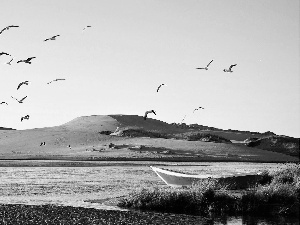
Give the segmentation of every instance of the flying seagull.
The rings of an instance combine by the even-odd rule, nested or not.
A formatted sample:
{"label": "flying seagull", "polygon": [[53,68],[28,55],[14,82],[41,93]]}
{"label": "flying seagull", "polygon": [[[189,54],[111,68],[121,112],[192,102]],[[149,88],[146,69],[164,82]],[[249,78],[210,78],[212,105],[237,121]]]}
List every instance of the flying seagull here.
{"label": "flying seagull", "polygon": [[49,84],[55,81],[66,80],[64,79],[57,79],[53,80],[47,83],[48,84]]}
{"label": "flying seagull", "polygon": [[13,58],[8,62],[5,64],[11,65],[11,63],[13,60]]}
{"label": "flying seagull", "polygon": [[4,30],[9,30],[9,29],[14,27],[18,27],[20,26],[11,25],[9,26],[8,26],[4,28],[0,31],[0,34],[2,34],[2,32],[6,31]]}
{"label": "flying seagull", "polygon": [[166,84],[162,84],[158,86],[157,91],[158,92],[160,88],[164,85]]}
{"label": "flying seagull", "polygon": [[232,69],[232,67],[237,66],[237,64],[234,64],[230,66],[229,69],[225,69],[222,71],[227,72],[233,72]]}
{"label": "flying seagull", "polygon": [[60,36],[61,35],[57,35],[53,36],[50,38],[45,39],[44,41],[55,40],[57,39],[55,38]]}
{"label": "flying seagull", "polygon": [[200,68],[195,68],[198,69],[203,69],[208,70],[209,65],[214,61],[212,59],[207,65],[206,67]]}
{"label": "flying seagull", "polygon": [[25,119],[29,120],[27,119],[29,119],[29,115],[25,115],[27,116],[21,117],[21,122]]}
{"label": "flying seagull", "polygon": [[92,26],[88,25],[84,28],[83,27],[83,31],[86,29],[91,27]]}
{"label": "flying seagull", "polygon": [[31,64],[31,60],[37,57],[30,57],[25,60],[20,60],[16,62],[18,63],[22,62],[26,63]]}
{"label": "flying seagull", "polygon": [[5,52],[0,52],[0,56],[4,55],[11,56],[11,55]]}
{"label": "flying seagull", "polygon": [[20,100],[18,100],[18,99],[13,97],[12,95],[11,97],[19,102],[19,103],[23,103],[23,101],[28,97],[26,96]]}
{"label": "flying seagull", "polygon": [[20,83],[19,84],[17,88],[17,90],[23,85],[28,85],[29,83],[29,81],[25,81]]}
{"label": "flying seagull", "polygon": [[156,112],[153,110],[148,110],[150,111],[146,111],[144,116],[144,120],[146,120],[148,114],[150,113],[154,113],[156,116]]}
{"label": "flying seagull", "polygon": [[201,109],[205,109],[203,107],[199,107],[195,109],[194,109],[193,113],[197,110]]}
{"label": "flying seagull", "polygon": [[8,105],[9,104],[5,102],[1,102],[0,104],[4,104]]}

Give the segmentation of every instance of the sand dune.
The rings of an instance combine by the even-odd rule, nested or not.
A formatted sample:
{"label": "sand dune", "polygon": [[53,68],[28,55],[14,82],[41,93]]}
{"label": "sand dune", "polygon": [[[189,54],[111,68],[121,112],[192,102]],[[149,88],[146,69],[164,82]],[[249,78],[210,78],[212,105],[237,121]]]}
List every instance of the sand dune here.
{"label": "sand dune", "polygon": [[[188,131],[176,127],[159,120],[151,119],[144,120],[143,117],[135,115],[95,115],[91,116],[85,116],[77,118],[59,126],[24,130],[0,130],[0,159],[62,159],[85,160],[148,160],[199,161],[263,161],[267,162],[282,161],[297,161],[296,158],[286,155],[249,147],[234,144],[179,140],[158,138],[136,137],[134,138],[122,137],[100,134],[101,131],[109,131],[113,132],[117,128],[135,127],[163,133],[176,133]],[[45,145],[40,146],[43,141]],[[114,147],[109,146],[112,143]]]}

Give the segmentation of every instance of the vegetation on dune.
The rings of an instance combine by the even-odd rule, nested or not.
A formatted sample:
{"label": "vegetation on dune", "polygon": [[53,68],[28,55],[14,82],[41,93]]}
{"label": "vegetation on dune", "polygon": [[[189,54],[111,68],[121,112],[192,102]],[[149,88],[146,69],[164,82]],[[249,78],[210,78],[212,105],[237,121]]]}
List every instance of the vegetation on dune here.
{"label": "vegetation on dune", "polygon": [[142,137],[159,138],[163,138],[168,139],[172,138],[176,139],[192,141],[215,142],[220,143],[231,143],[231,141],[227,139],[214,134],[198,132],[187,132],[176,134],[168,133],[164,133],[159,131],[153,130],[146,130],[142,128],[136,127],[124,127],[126,128],[121,128],[117,133],[118,136],[133,137]]}
{"label": "vegetation on dune", "polygon": [[163,133],[159,131],[151,130],[146,130],[142,128],[136,127],[124,127],[126,128],[121,128],[116,134],[117,136],[132,137],[142,137],[159,138],[169,138],[172,136],[166,133]]}
{"label": "vegetation on dune", "polygon": [[122,207],[146,210],[152,210],[166,212],[205,215],[212,214],[223,215],[252,214],[287,215],[299,217],[300,185],[300,164],[287,164],[284,168],[271,172],[265,171],[262,178],[254,187],[250,187],[246,190],[241,190],[241,195],[235,195],[226,187],[218,185],[216,181],[212,180],[208,180],[205,182],[196,184],[192,186],[183,188],[161,187],[142,188],[133,192],[128,196],[120,200],[118,205]]}
{"label": "vegetation on dune", "polygon": [[249,140],[247,144],[248,147],[253,147],[271,151],[278,152],[289,155],[294,156],[299,158],[300,156],[300,150],[299,145],[300,139],[298,138],[289,137],[285,136],[276,136],[272,135],[267,137],[256,139],[258,140]]}
{"label": "vegetation on dune", "polygon": [[209,142],[226,143],[231,143],[231,141],[223,137],[213,134],[206,132],[205,133],[201,132],[185,132],[187,133],[177,134],[174,136],[179,139],[184,139],[190,141],[200,141]]}

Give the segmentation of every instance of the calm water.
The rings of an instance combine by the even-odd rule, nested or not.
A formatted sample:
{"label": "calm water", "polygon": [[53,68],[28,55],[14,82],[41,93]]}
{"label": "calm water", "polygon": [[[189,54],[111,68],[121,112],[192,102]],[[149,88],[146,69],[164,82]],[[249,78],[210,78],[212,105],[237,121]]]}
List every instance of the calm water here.
{"label": "calm water", "polygon": [[[0,204],[29,204],[33,205],[46,204],[67,205],[72,206],[102,209],[120,209],[113,206],[109,206],[102,203],[105,199],[127,195],[131,191],[142,186],[165,185],[146,164],[144,165],[135,165],[105,166],[99,164],[99,167],[0,167]],[[222,163],[192,163],[188,165],[181,163],[174,164],[170,163],[169,168],[177,169],[183,171],[207,173],[215,173],[235,171],[253,171],[277,168],[277,164]],[[244,217],[231,217],[227,218],[212,218],[212,224],[299,224],[299,222],[291,218],[266,218]],[[167,167],[165,164],[160,166]],[[99,203],[90,203],[95,201]]]}

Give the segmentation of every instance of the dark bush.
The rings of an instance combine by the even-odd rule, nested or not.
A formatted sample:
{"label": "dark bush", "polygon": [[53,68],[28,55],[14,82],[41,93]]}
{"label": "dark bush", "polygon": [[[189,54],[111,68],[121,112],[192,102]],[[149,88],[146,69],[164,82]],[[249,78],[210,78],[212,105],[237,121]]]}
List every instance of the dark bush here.
{"label": "dark bush", "polygon": [[113,132],[111,131],[103,131],[99,132],[100,134],[109,135]]}

